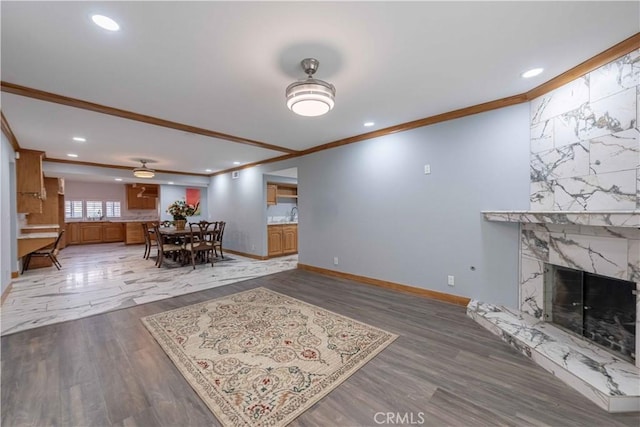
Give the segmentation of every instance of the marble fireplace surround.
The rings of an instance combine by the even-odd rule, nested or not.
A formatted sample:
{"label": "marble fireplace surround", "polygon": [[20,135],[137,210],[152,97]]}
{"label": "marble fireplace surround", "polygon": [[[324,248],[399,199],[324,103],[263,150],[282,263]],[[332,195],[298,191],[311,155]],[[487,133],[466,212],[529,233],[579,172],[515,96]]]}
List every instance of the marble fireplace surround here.
{"label": "marble fireplace surround", "polygon": [[[518,310],[472,300],[467,307],[467,314],[481,325],[497,335],[605,410],[612,412],[640,411],[640,360],[636,359],[636,366],[585,340],[568,333],[543,320],[544,288],[543,281],[544,264],[549,263],[634,282],[640,290],[640,210],[614,211],[483,211],[484,220],[519,223],[521,232],[519,302]],[[640,346],[640,295],[636,295],[636,354]]]}

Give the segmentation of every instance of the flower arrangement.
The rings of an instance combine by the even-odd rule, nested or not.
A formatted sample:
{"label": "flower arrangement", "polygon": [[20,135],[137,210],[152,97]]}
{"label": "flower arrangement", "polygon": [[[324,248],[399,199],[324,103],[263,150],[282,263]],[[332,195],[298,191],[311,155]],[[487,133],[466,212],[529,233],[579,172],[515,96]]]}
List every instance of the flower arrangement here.
{"label": "flower arrangement", "polygon": [[167,207],[166,212],[172,215],[174,220],[185,220],[186,217],[193,216],[199,209],[199,202],[194,205],[187,204],[185,200],[177,200]]}

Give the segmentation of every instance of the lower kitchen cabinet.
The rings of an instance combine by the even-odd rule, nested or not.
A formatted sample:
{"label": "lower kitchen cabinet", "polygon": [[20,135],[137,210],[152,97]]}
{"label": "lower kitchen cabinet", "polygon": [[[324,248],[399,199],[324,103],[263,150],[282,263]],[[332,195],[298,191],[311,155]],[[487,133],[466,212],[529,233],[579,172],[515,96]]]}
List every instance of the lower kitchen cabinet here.
{"label": "lower kitchen cabinet", "polygon": [[298,242],[297,231],[298,227],[297,224],[270,224],[268,227],[268,256],[278,256],[298,253],[298,249],[297,240]]}
{"label": "lower kitchen cabinet", "polygon": [[282,225],[268,225],[268,256],[277,256],[283,254],[282,235]]}
{"label": "lower kitchen cabinet", "polygon": [[80,222],[75,222],[73,223],[65,223],[66,230],[65,234],[66,238],[66,244],[68,245],[81,244],[80,231]]}
{"label": "lower kitchen cabinet", "polygon": [[124,241],[124,223],[105,223],[102,230],[103,238],[103,242],[119,242]]}
{"label": "lower kitchen cabinet", "polygon": [[125,229],[125,244],[140,244],[145,242],[143,233],[142,222],[127,222]]}
{"label": "lower kitchen cabinet", "polygon": [[297,242],[298,240],[298,228],[297,224],[286,224],[288,225],[283,225],[282,238],[283,254],[294,254],[298,252]]}
{"label": "lower kitchen cabinet", "polygon": [[114,222],[101,222],[91,221],[89,222],[73,222],[65,224],[66,232],[66,245],[117,242],[124,241],[124,223]]}
{"label": "lower kitchen cabinet", "polygon": [[80,226],[80,235],[81,243],[85,244],[96,243],[102,243],[103,227],[101,223],[82,223]]}

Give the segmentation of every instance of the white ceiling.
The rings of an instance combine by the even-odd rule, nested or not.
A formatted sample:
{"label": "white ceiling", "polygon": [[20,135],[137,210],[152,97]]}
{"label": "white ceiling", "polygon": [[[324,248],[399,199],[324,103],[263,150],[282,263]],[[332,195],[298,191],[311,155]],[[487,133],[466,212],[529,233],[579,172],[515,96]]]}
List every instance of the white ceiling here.
{"label": "white ceiling", "polygon": [[[528,91],[640,31],[640,2],[130,2],[15,2],[2,0],[1,5],[1,80],[6,82],[291,149],[301,150],[347,137]],[[249,163],[279,156],[286,153],[179,131],[2,92],[2,110],[22,148],[45,150],[48,158],[67,159],[68,152],[79,154],[78,161],[136,167],[138,158],[151,159],[153,168],[182,172],[205,173],[234,167],[233,161]],[[310,118],[297,116],[285,108],[284,90],[290,82],[305,77],[298,63],[305,57],[316,57],[321,63],[315,77],[336,85],[336,108],[325,116]],[[120,23],[121,31],[113,33],[97,28],[89,18],[94,13],[106,14]],[[526,81],[518,76],[522,71],[539,66],[546,68],[543,75]],[[72,142],[73,135],[87,137],[87,143]],[[374,128],[363,128],[364,121],[375,121]]]}

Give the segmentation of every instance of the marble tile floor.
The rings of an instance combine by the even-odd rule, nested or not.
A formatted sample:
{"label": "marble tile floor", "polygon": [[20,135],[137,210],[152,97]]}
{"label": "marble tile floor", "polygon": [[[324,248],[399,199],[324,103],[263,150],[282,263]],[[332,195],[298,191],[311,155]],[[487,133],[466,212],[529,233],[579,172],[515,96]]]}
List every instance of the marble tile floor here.
{"label": "marble tile floor", "polygon": [[52,267],[29,270],[13,281],[13,286],[1,308],[0,333],[5,335],[46,325],[72,320],[229,284],[296,268],[298,256],[294,255],[263,261],[255,260],[234,254],[225,254],[226,260],[216,260],[214,267],[209,263],[196,264],[195,271],[191,265],[184,266],[165,260],[161,268],[155,267],[155,249],[147,261],[142,256],[144,249],[141,245],[126,246],[121,243],[70,246],[61,251],[58,258],[64,267],[59,271]]}
{"label": "marble tile floor", "polygon": [[467,307],[467,315],[496,335],[533,360],[542,367],[582,394],[604,410],[611,412],[631,412],[640,411],[640,370],[629,362],[622,360],[608,352],[547,323],[521,312],[500,306],[496,306],[472,300]]}

